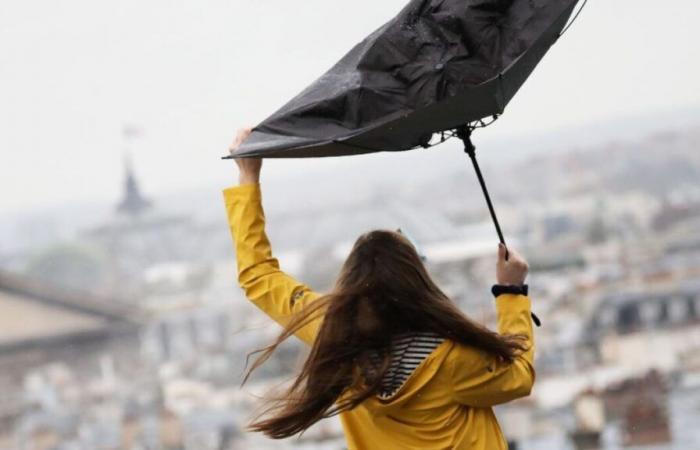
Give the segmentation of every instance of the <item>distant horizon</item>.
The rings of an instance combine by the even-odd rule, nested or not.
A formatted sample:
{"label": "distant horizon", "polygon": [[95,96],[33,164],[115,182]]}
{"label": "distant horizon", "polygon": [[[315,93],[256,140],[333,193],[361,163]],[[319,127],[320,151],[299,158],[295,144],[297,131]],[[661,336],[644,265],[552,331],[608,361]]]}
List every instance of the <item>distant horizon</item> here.
{"label": "distant horizon", "polygon": [[[670,111],[620,116],[611,120],[599,120],[573,126],[565,126],[548,133],[537,130],[533,133],[522,133],[515,135],[502,137],[498,135],[498,122],[489,128],[480,131],[473,137],[477,145],[478,158],[487,166],[494,163],[497,156],[501,162],[504,155],[508,165],[521,160],[552,151],[559,153],[582,147],[594,146],[621,140],[626,142],[634,139],[633,134],[642,125],[649,126],[643,132],[634,136],[642,139],[661,132],[673,132],[700,125],[700,104]],[[118,202],[121,191],[124,168],[123,164],[117,170],[120,180],[118,196],[98,196],[63,202],[55,202],[32,206],[6,209],[0,212],[0,221],[8,220],[15,216],[28,216],[65,209],[94,208],[106,202],[110,208]],[[227,185],[204,184],[155,192],[148,191],[148,179],[140,174],[138,159],[132,156],[134,169],[145,195],[158,204],[160,200],[176,195],[224,189]],[[388,156],[396,152],[382,152],[375,154],[333,158],[322,158],[329,162],[335,159],[328,169],[315,167],[311,171],[312,175],[326,172],[324,176],[332,176],[332,171],[347,169],[332,166],[340,164],[339,160],[356,160],[349,164],[354,166],[371,164],[370,157],[379,158]],[[297,180],[302,176],[296,171],[279,174],[272,180],[266,179],[263,171],[263,183],[274,184]],[[267,164],[285,164],[303,166],[305,159],[278,159],[267,160]],[[234,161],[223,161],[219,163],[231,167],[230,185],[236,184]],[[502,153],[503,147],[516,146],[517,153]],[[443,146],[461,146],[456,140],[446,142]],[[562,138],[572,138],[570,145],[562,144]],[[400,153],[422,152],[421,148]]]}

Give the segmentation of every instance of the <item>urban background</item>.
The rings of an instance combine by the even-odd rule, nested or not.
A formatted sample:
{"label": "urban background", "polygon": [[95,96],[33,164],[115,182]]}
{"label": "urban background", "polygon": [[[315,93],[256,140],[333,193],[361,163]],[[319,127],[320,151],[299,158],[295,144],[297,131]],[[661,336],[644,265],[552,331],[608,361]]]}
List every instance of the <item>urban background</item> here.
{"label": "urban background", "polygon": [[[310,1],[306,12],[280,2],[222,1],[141,4],[130,1],[116,8],[75,0],[59,5],[47,2],[40,11],[18,4],[0,6],[0,435],[0,450],[124,450],[345,449],[341,428],[335,419],[321,421],[301,437],[276,442],[244,430],[261,399],[291,378],[306,352],[299,342],[289,342],[241,388],[247,353],[268,344],[280,330],[245,300],[236,282],[235,258],[220,190],[236,182],[234,164],[219,160],[238,126],[254,123],[311,79],[361,36],[393,14],[404,2],[360,2],[348,20],[325,23],[338,14],[336,2]],[[532,396],[497,408],[497,415],[513,450],[700,450],[700,161],[700,94],[693,87],[700,74],[697,60],[700,31],[690,26],[700,7],[684,0],[659,13],[651,1],[622,0],[614,5],[593,4],[536,72],[504,117],[474,138],[507,240],[529,259],[532,307],[543,323],[537,330],[536,383]],[[262,183],[269,238],[283,269],[321,292],[328,289],[357,235],[374,228],[404,229],[412,235],[427,255],[427,268],[447,293],[474,319],[493,326],[495,312],[489,289],[495,278],[496,237],[468,159],[455,141],[438,148],[322,161],[264,161]],[[660,14],[663,33],[650,35],[644,25]],[[276,65],[281,70],[262,74],[255,67]],[[300,26],[287,23],[294,12]]]}

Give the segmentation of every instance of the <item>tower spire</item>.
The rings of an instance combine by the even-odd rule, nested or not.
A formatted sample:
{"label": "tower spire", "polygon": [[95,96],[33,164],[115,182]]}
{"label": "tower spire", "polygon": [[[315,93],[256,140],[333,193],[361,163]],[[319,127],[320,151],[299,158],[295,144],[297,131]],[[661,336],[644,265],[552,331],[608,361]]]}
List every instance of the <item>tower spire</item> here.
{"label": "tower spire", "polygon": [[131,154],[127,153],[124,156],[124,167],[125,171],[123,196],[117,207],[117,211],[131,216],[135,216],[139,215],[146,210],[150,208],[151,202],[143,196],[137,179],[134,172]]}

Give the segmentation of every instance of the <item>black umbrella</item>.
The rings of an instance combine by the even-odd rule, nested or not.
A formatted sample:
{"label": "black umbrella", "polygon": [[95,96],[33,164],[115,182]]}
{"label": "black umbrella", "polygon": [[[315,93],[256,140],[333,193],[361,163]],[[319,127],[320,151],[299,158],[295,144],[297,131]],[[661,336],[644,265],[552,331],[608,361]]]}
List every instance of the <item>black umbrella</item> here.
{"label": "black umbrella", "polygon": [[225,158],[252,157],[308,157],[335,156],[384,151],[399,151],[431,146],[434,134],[439,133],[439,143],[454,135],[464,141],[466,152],[471,156],[500,239],[504,240],[477,164],[470,136],[473,129],[487,124],[483,119],[499,115],[550,47],[561,34],[578,0],[412,0],[398,15],[358,44],[324,75],[267,119],[255,127],[251,134],[235,152]]}
{"label": "black umbrella", "polygon": [[500,114],[549,48],[558,38],[578,0],[412,0],[397,16],[359,43],[326,73],[293,99],[253,129],[252,133],[236,151],[235,156],[284,157],[334,156],[371,152],[406,150],[426,145],[434,133],[453,129],[476,120]]}
{"label": "black umbrella", "polygon": [[250,136],[236,152],[236,156],[285,157],[334,156],[366,152],[408,150],[426,144],[433,133],[451,129],[482,118],[500,114],[546,52],[559,36],[578,0],[413,0],[394,18],[357,45],[323,76],[255,128]]}

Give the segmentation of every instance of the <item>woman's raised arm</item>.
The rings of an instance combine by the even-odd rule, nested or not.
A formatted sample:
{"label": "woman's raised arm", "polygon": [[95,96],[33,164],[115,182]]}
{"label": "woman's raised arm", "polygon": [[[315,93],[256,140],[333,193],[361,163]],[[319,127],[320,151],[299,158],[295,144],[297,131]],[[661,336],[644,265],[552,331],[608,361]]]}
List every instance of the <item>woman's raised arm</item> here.
{"label": "woman's raised arm", "polygon": [[[259,178],[262,160],[257,158],[235,159],[239,167],[239,185],[225,189],[223,192],[230,229],[235,248],[238,267],[238,280],[248,299],[281,325],[286,326],[294,314],[320,296],[306,285],[280,270],[278,261],[272,254],[270,243],[265,232],[265,222]],[[296,336],[308,344],[312,344],[320,324],[319,319],[298,330]],[[251,130],[240,130],[231,148],[232,152],[247,136]]]}

